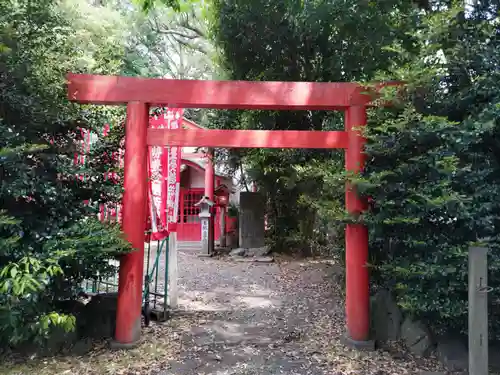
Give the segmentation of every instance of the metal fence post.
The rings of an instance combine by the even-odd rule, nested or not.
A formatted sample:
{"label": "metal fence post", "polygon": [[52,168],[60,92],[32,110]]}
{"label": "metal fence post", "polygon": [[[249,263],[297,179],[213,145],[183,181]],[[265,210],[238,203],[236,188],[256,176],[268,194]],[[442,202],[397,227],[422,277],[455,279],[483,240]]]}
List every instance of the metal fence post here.
{"label": "metal fence post", "polygon": [[469,247],[469,289],[468,298],[469,302],[468,309],[468,314],[469,364],[469,375],[488,375],[488,369],[488,297],[487,293],[492,289],[487,284],[487,253],[488,249],[484,247]]}

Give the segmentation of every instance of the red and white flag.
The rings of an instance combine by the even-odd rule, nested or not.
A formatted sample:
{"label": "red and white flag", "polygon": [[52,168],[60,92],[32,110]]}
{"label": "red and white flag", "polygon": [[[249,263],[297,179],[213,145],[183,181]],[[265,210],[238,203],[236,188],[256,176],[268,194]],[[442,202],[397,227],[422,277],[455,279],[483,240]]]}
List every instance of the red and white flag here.
{"label": "red and white flag", "polygon": [[[180,184],[180,172],[182,152],[182,147],[173,146],[167,147],[168,151],[168,158],[167,185],[166,216],[168,232],[175,232],[177,229],[177,224],[179,204]],[[169,109],[167,113],[168,129],[180,129],[183,115],[183,108],[176,108],[174,109]]]}
{"label": "red and white flag", "polygon": [[[149,193],[150,223],[152,234],[152,239],[156,240],[160,240],[168,236],[168,233],[176,230],[180,184],[181,147],[175,147],[162,146],[153,146],[149,148],[149,166],[150,186]],[[166,108],[163,112],[158,115],[154,116],[150,119],[150,127],[154,129],[179,129],[183,113],[183,109],[173,108]]]}

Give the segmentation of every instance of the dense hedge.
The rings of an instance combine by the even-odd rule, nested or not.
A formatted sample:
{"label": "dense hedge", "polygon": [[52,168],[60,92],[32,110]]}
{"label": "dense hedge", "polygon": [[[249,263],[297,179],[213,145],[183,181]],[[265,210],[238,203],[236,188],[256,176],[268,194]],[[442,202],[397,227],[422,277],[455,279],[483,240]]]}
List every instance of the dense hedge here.
{"label": "dense hedge", "polygon": [[438,329],[467,331],[468,249],[469,245],[479,243],[490,247],[489,266],[489,283],[494,289],[489,295],[492,331],[492,337],[499,338],[500,328],[497,322],[500,279],[499,269],[500,259],[498,251],[500,179],[499,158],[500,103],[498,63],[500,58],[498,31],[489,21],[490,12],[478,12],[467,15],[460,9],[451,9],[427,17],[415,39],[420,45],[419,52],[407,67],[395,67],[390,77],[408,81],[406,92],[391,95],[398,98],[393,109],[376,111],[368,128],[370,143],[368,150],[369,163],[361,189],[374,198],[375,205],[370,218],[372,262],[375,266],[376,282],[395,288],[400,305],[407,311],[423,318]]}

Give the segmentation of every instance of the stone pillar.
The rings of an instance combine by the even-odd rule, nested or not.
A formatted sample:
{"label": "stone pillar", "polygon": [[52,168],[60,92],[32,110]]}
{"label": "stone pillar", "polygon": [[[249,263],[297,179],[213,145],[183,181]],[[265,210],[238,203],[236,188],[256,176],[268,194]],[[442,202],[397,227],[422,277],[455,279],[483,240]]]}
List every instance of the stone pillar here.
{"label": "stone pillar", "polygon": [[227,208],[225,207],[221,207],[220,210],[220,238],[219,243],[220,241],[220,247],[222,248],[226,247],[226,242],[227,244],[226,237],[226,221],[225,223]]}
{"label": "stone pillar", "polygon": [[201,243],[202,255],[206,255],[207,256],[211,254],[210,239],[210,220],[211,216],[210,212],[201,212],[199,215],[200,219],[201,229]]}
{"label": "stone pillar", "polygon": [[210,242],[210,222],[212,214],[211,214],[214,204],[207,196],[204,196],[199,202],[194,205],[197,207],[199,207],[200,211],[199,215],[201,227],[201,249],[202,247],[201,256],[209,256],[212,254],[213,246],[211,249]]}
{"label": "stone pillar", "polygon": [[240,192],[239,232],[239,246],[242,248],[257,248],[265,246],[265,227],[264,223],[265,205],[265,199],[260,193],[254,192]]}
{"label": "stone pillar", "polygon": [[469,313],[468,317],[469,325],[468,324],[469,333],[468,337],[469,341],[469,374],[478,375],[488,375],[488,369],[488,292],[492,290],[488,285],[488,267],[487,263],[488,249],[484,247],[471,247],[469,250],[469,297],[468,309]]}
{"label": "stone pillar", "polygon": [[[171,309],[176,309],[178,305],[178,258],[177,235],[176,231],[169,234],[168,243],[168,281],[169,291],[168,289],[169,305]],[[167,295],[165,295],[165,305],[167,302]]]}
{"label": "stone pillar", "polygon": [[[210,201],[214,201],[215,168],[214,163],[214,151],[211,147],[207,150],[206,159],[207,161],[205,167],[205,179],[204,194]],[[214,236],[215,232],[215,207],[210,207],[210,215],[207,222],[208,224],[208,237],[207,241],[208,245],[208,250],[207,255],[213,253],[215,240]],[[203,225],[205,225],[202,218],[201,226],[202,224],[202,244],[203,242]],[[205,251],[202,252],[205,254]]]}

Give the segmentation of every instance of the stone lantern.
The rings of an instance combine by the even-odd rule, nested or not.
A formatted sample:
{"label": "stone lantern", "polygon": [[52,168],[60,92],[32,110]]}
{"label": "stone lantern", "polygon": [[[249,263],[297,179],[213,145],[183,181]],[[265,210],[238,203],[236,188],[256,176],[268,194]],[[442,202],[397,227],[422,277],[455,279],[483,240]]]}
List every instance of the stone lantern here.
{"label": "stone lantern", "polygon": [[194,205],[200,209],[199,215],[201,226],[201,234],[202,254],[208,256],[212,254],[213,250],[213,241],[210,241],[210,233],[209,235],[210,227],[211,209],[215,204],[215,202],[211,201],[208,196],[203,196],[199,202]]}

